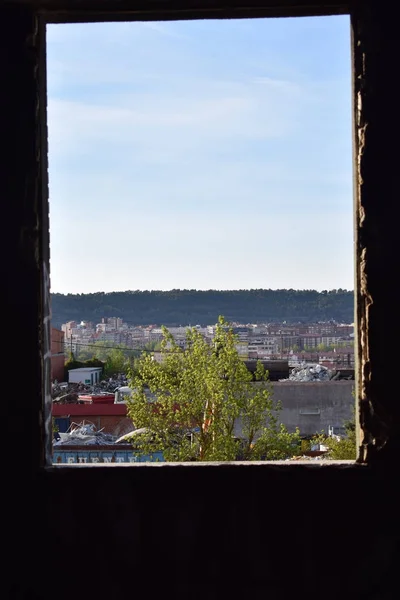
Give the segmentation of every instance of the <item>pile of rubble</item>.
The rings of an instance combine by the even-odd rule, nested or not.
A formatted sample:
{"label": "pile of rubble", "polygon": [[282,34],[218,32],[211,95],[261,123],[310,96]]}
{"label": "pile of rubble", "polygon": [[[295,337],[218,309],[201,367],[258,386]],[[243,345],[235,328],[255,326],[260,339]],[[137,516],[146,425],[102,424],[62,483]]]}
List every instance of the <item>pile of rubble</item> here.
{"label": "pile of rubble", "polygon": [[52,384],[52,400],[61,404],[76,403],[78,402],[78,395],[97,395],[114,393],[119,387],[128,385],[127,377],[125,375],[121,375],[116,378],[112,378],[101,381],[94,385],[90,385],[82,383],[72,383],[64,382],[60,383],[56,382]]}
{"label": "pile of rubble", "polygon": [[72,422],[66,433],[57,432],[54,434],[53,445],[104,445],[115,444],[117,437],[113,435],[105,433],[101,430],[97,430],[95,425],[90,422],[84,421],[80,423],[73,423]]}
{"label": "pile of rubble", "polygon": [[315,456],[304,455],[294,456],[285,460],[289,461],[312,461],[327,460],[327,457],[324,455],[327,453],[323,453],[323,454]]}
{"label": "pile of rubble", "polygon": [[278,381],[299,381],[303,382],[324,381],[328,381],[332,379],[336,372],[330,370],[326,367],[319,364],[314,364],[304,363],[298,367],[293,368],[288,379],[281,379]]}

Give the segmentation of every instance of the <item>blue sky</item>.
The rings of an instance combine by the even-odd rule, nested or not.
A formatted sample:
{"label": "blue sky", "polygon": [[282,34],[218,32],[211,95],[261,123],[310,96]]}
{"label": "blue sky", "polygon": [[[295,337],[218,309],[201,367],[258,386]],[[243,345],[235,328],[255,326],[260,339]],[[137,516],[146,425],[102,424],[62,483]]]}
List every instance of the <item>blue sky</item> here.
{"label": "blue sky", "polygon": [[47,32],[51,288],[54,293],[83,293],[132,290],[289,288],[298,289],[354,289],[353,249],[350,38],[349,17],[340,17],[146,23],[113,23],[48,25]]}

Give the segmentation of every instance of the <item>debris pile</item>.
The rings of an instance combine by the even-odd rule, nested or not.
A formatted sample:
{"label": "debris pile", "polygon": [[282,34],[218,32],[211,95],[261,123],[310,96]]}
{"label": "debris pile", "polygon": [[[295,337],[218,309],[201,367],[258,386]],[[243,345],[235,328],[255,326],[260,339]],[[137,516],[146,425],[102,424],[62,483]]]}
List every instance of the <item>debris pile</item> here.
{"label": "debris pile", "polygon": [[322,381],[327,381],[331,380],[335,372],[333,372],[326,367],[319,364],[314,364],[304,363],[297,367],[293,368],[288,379],[281,379],[278,381],[299,381],[303,382]]}
{"label": "debris pile", "polygon": [[127,379],[125,375],[121,375],[116,378],[112,378],[101,381],[95,385],[91,385],[80,383],[56,382],[52,384],[52,401],[62,404],[79,403],[78,396],[88,394],[97,395],[114,393],[119,387],[128,385]]}
{"label": "debris pile", "polygon": [[116,436],[109,434],[103,432],[103,429],[97,430],[96,426],[92,423],[87,421],[83,421],[80,423],[73,423],[72,422],[66,433],[57,432],[54,434],[53,445],[104,445],[115,444]]}
{"label": "debris pile", "polygon": [[317,461],[327,459],[326,455],[325,457],[326,452],[325,452],[315,456],[305,455],[294,456],[285,460],[289,461]]}

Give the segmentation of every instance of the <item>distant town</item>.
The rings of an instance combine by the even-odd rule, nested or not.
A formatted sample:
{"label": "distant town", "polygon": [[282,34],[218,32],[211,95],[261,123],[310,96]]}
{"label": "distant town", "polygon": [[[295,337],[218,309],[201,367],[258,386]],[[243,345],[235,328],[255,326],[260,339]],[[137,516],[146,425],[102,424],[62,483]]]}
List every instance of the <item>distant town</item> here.
{"label": "distant town", "polygon": [[[231,323],[238,339],[237,350],[244,360],[272,360],[287,359],[291,367],[304,362],[315,362],[330,368],[345,367],[354,367],[354,324],[327,322],[290,324],[282,323],[247,324]],[[162,337],[162,328],[151,324],[144,326],[131,326],[119,317],[102,317],[98,323],[72,320],[62,324],[61,331],[53,327],[53,353],[65,355],[73,354],[76,358],[83,355],[87,358],[95,355],[97,350],[103,347],[116,348],[141,352],[147,350],[157,353]],[[185,347],[188,326],[168,327],[178,346]],[[197,329],[206,339],[213,340],[215,324],[203,327],[195,325]]]}

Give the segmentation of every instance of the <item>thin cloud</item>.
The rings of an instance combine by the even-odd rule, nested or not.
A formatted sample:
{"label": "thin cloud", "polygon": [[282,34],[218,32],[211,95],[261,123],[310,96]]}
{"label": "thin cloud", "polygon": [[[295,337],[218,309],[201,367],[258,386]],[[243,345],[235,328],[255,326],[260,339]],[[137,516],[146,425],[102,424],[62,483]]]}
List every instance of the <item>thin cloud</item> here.
{"label": "thin cloud", "polygon": [[192,88],[189,80],[178,92],[156,95],[139,91],[135,94],[129,93],[109,97],[106,103],[101,104],[92,99],[85,102],[50,97],[48,105],[50,140],[56,153],[64,155],[74,151],[73,145],[94,144],[104,138],[110,142],[123,144],[131,140],[142,145],[142,150],[161,148],[165,140],[169,151],[176,157],[177,152],[172,149],[180,148],[183,153],[190,147],[224,141],[238,143],[242,140],[256,140],[284,138],[297,129],[300,112],[306,101],[304,93],[302,102],[298,90],[297,103],[293,103],[293,92],[291,86],[257,85],[257,83],[231,82],[215,85],[213,81],[201,81],[201,96],[198,83]]}
{"label": "thin cloud", "polygon": [[[52,285],[56,291],[84,292],[94,290],[136,289],[282,287],[316,288],[352,287],[352,242],[351,125],[349,69],[337,47],[342,25],[334,18],[331,30],[324,22],[323,37],[331,40],[317,47],[317,24],[307,29],[307,19],[289,23],[265,21],[237,22],[83,24],[48,27],[48,89],[49,167]],[[107,282],[93,268],[101,253],[101,272],[107,272]],[[93,241],[82,254],[82,241],[90,236]],[[318,47],[328,52],[320,58]],[[332,60],[338,65],[331,71]]]}

